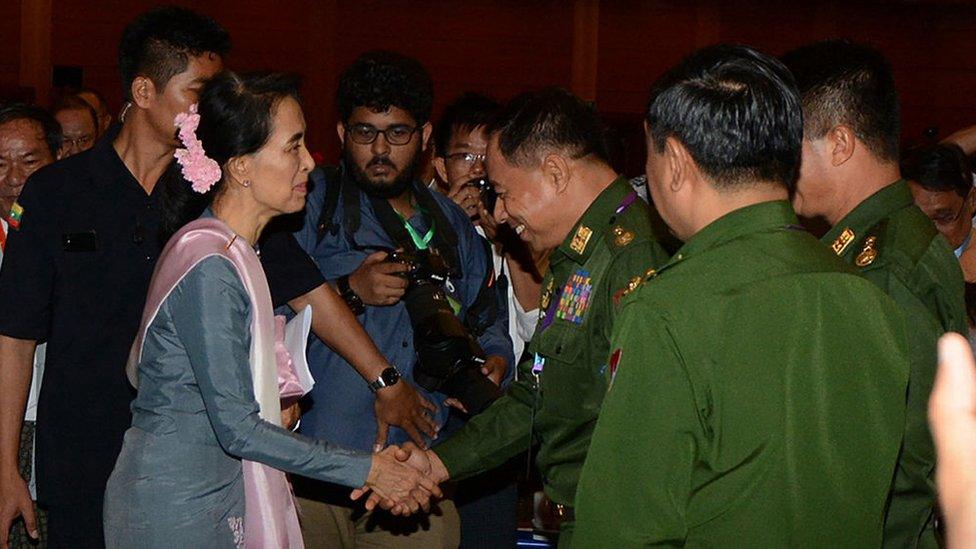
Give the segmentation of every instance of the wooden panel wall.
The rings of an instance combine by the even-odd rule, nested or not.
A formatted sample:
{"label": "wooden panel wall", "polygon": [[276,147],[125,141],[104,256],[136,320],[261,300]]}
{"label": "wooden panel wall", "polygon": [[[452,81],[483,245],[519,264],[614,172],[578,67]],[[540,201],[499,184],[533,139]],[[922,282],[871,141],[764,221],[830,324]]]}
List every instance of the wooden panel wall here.
{"label": "wooden panel wall", "polygon": [[[592,26],[573,18],[578,1],[591,5],[597,0],[321,0],[209,0],[176,0],[215,18],[230,30],[235,45],[227,64],[234,69],[274,69],[301,73],[305,79],[304,92],[311,144],[331,159],[336,155],[334,90],[338,73],[359,54],[370,49],[394,49],[420,59],[430,71],[435,81],[435,114],[453,97],[465,90],[483,91],[504,99],[522,90],[572,84],[574,28],[590,33],[585,39],[597,43],[595,104],[614,124],[636,132],[650,83],[668,67],[694,48],[721,41],[744,42],[777,55],[805,42],[830,36],[847,36],[876,44],[892,59],[903,98],[905,140],[918,141],[924,128],[936,126],[942,135],[976,120],[976,6],[973,2],[898,0],[867,2],[782,2],[731,0],[601,0]],[[116,49],[121,30],[129,19],[158,2],[150,0],[52,0],[51,63],[83,67],[85,85],[98,88],[116,108],[121,97],[116,70]],[[20,3],[27,0],[0,1],[0,87],[18,83]],[[585,59],[584,66],[590,71],[594,63]]]}

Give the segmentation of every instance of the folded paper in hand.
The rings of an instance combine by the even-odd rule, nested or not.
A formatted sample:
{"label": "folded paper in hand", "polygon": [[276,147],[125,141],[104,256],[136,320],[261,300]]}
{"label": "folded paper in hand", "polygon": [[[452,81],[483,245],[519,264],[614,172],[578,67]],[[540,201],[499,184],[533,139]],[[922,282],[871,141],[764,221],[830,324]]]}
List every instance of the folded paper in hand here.
{"label": "folded paper in hand", "polygon": [[314,381],[309,369],[306,357],[306,348],[311,326],[312,314],[311,306],[307,305],[304,309],[297,314],[285,327],[284,344],[290,355],[294,371],[303,390],[303,394],[307,394],[313,387]]}

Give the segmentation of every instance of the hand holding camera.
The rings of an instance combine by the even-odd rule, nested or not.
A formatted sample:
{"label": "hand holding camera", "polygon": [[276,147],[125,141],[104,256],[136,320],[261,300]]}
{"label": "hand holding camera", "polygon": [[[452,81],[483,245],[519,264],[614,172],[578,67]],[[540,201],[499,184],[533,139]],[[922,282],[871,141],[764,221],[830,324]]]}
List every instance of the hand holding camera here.
{"label": "hand holding camera", "polygon": [[365,304],[377,306],[388,306],[397,303],[403,296],[408,285],[408,280],[402,275],[411,269],[408,263],[389,261],[387,252],[380,251],[369,255],[357,269],[349,277],[349,285]]}
{"label": "hand holding camera", "polygon": [[459,186],[448,194],[448,197],[464,210],[465,213],[469,218],[476,219],[477,217],[479,205],[481,204],[480,194],[478,189],[469,182]]}

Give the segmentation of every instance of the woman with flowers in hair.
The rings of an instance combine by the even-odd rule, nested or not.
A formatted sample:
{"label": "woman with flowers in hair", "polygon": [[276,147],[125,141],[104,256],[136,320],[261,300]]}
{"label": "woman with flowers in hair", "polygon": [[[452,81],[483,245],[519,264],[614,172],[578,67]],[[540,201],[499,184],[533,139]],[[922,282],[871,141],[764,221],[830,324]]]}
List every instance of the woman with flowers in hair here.
{"label": "woman with flowers in hair", "polygon": [[182,227],[169,241],[158,262],[127,372],[139,392],[132,405],[133,419],[106,490],[104,520],[107,547],[303,547],[297,515],[285,471],[356,488],[355,496],[372,489],[368,507],[379,502],[397,512],[414,511],[438,491],[437,486],[397,459],[396,446],[370,456],[297,435],[282,427],[282,408],[301,394],[288,355],[280,341],[281,329],[273,316],[269,292],[255,247],[267,222],[276,216],[297,211],[304,206],[308,173],[314,165],[304,142],[305,124],[294,80],[280,75],[239,76],[229,71],[215,76],[202,90],[199,105],[175,120],[183,147],[174,154],[181,168],[183,198],[170,204],[190,204],[194,195],[210,202],[202,217]]}

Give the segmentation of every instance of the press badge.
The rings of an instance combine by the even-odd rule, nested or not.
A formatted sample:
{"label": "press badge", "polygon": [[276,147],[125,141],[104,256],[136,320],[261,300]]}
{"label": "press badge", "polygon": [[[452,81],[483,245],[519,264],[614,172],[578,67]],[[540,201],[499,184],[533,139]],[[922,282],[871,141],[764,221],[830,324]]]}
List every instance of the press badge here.
{"label": "press badge", "polygon": [[535,352],[532,370],[533,375],[538,376],[542,371],[544,367],[545,362],[545,358],[539,354]]}

